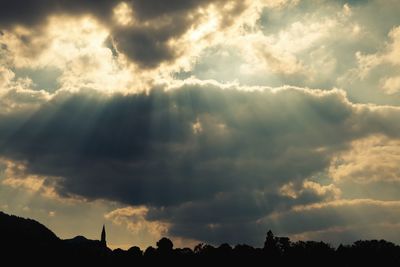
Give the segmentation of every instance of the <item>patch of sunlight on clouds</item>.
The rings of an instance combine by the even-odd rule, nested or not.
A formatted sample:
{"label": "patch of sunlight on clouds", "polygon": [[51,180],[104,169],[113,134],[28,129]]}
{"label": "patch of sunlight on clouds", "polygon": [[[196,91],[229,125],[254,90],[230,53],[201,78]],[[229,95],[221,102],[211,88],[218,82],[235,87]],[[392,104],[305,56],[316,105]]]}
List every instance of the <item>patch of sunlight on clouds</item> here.
{"label": "patch of sunlight on clouds", "polygon": [[59,89],[70,90],[78,90],[82,88],[90,88],[106,92],[125,91],[129,89],[133,79],[132,70],[123,57],[115,57],[110,49],[105,46],[105,42],[109,36],[109,31],[91,17],[82,17],[78,19],[66,16],[55,16],[50,18],[45,26],[41,29],[28,29],[21,27],[16,27],[13,31],[7,32],[2,37],[2,41],[10,48],[10,52],[13,56],[13,63],[15,67],[26,70],[26,72],[47,68],[54,68],[59,69],[61,73],[58,78]]}
{"label": "patch of sunlight on clouds", "polygon": [[136,206],[138,207],[128,206],[130,207],[120,208],[112,211],[104,215],[106,219],[117,225],[124,225],[133,235],[137,235],[148,240],[150,239],[156,241],[168,232],[168,223],[161,222],[157,221],[147,221],[146,217],[149,210],[146,206]]}
{"label": "patch of sunlight on clouds", "polygon": [[125,2],[120,2],[113,10],[113,19],[119,24],[123,26],[127,26],[133,24],[134,22],[133,11],[131,6],[130,6]]}
{"label": "patch of sunlight on clouds", "polygon": [[383,136],[372,136],[359,140],[353,141],[349,150],[342,153],[334,158],[329,169],[330,176],[338,183],[348,180],[357,183],[367,183],[384,181],[387,182],[400,182],[400,171],[397,164],[400,162],[400,141]]}

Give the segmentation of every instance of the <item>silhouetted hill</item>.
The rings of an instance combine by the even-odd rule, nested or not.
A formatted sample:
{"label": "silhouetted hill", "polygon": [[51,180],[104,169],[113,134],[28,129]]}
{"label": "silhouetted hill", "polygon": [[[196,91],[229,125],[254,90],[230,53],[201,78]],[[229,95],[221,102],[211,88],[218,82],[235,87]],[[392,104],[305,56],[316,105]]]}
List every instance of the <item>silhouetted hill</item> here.
{"label": "silhouetted hill", "polygon": [[99,240],[95,240],[87,239],[86,237],[82,236],[79,235],[71,239],[66,239],[62,240],[64,244],[76,246],[101,246],[101,244]]}
{"label": "silhouetted hill", "polygon": [[99,240],[94,240],[88,239],[83,236],[76,236],[75,238],[62,240],[62,246],[63,252],[67,255],[69,259],[77,259],[81,262],[93,263],[94,260],[99,261],[106,261],[108,254],[112,252],[108,247],[104,246]]}
{"label": "silhouetted hill", "polygon": [[1,235],[2,243],[10,246],[15,245],[19,247],[24,246],[28,246],[32,245],[37,246],[52,246],[58,244],[60,240],[53,232],[46,227],[40,223],[34,220],[15,216],[6,214],[0,211],[0,223]]}
{"label": "silhouetted hill", "polygon": [[34,220],[6,214],[0,211],[0,226],[2,246],[1,255],[3,259],[8,257],[15,263],[30,263],[34,262],[43,264],[47,263],[58,262],[58,259],[63,259],[63,264],[79,262],[89,263],[96,259],[103,259],[111,250],[103,246],[99,240],[91,240],[82,236],[78,236],[71,239],[62,240],[46,227],[40,223]]}

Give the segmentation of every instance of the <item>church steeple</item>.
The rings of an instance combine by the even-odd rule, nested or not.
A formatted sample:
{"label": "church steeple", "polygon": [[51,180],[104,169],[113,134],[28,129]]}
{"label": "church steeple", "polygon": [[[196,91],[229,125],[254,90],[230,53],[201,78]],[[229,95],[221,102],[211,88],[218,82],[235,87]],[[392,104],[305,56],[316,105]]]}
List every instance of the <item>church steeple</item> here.
{"label": "church steeple", "polygon": [[101,234],[101,244],[105,247],[107,246],[106,241],[106,237],[105,226],[103,223],[103,226]]}

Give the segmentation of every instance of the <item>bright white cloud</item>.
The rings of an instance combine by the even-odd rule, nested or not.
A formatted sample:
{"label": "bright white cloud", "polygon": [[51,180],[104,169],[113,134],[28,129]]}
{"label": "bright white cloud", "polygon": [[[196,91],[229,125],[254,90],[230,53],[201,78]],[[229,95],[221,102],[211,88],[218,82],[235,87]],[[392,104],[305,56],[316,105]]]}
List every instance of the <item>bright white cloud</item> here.
{"label": "bright white cloud", "polygon": [[399,92],[400,92],[400,76],[393,76],[395,77],[390,77],[382,80],[382,89],[386,94],[391,95],[395,94]]}
{"label": "bright white cloud", "polygon": [[296,186],[292,181],[284,185],[279,189],[279,193],[283,195],[294,199],[298,199],[301,195],[308,194],[315,194],[326,199],[339,199],[340,197],[341,191],[336,185],[332,184],[326,185],[322,185],[316,182],[309,180],[304,180],[300,186]]}
{"label": "bright white cloud", "polygon": [[354,141],[350,149],[334,158],[329,169],[329,173],[334,180],[338,182],[351,181],[357,183],[386,182],[400,182],[400,171],[398,167],[400,160],[400,141],[381,136],[372,136],[361,140]]}
{"label": "bright white cloud", "polygon": [[10,70],[4,67],[0,66],[0,90],[4,90],[5,87],[6,89],[13,78],[14,78],[15,74]]}
{"label": "bright white cloud", "polygon": [[[134,76],[133,72],[123,58],[114,56],[110,48],[106,47],[105,43],[109,35],[109,31],[102,26],[93,19],[89,17],[77,18],[60,16],[62,17],[51,17],[43,29],[30,29],[18,27],[12,31],[8,31],[1,37],[1,41],[10,48],[8,54],[12,56],[12,62],[13,66],[18,68],[39,69],[50,67],[58,68],[62,74],[58,77],[54,77],[61,84],[59,89],[72,90],[77,90],[83,88],[95,89],[108,92],[121,91],[130,90],[129,86]],[[59,88],[53,88],[54,91]]]}

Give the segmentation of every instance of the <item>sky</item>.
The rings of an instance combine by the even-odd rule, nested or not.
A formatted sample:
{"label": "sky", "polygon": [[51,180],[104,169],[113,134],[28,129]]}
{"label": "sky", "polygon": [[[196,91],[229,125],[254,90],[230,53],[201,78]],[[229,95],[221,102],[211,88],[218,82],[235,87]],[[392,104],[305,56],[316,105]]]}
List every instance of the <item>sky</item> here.
{"label": "sky", "polygon": [[39,220],[63,239],[79,235],[98,240],[103,223],[106,224],[108,243],[111,247],[152,246],[163,236],[169,236],[177,247],[194,246],[198,242],[262,245],[267,231],[296,240],[321,240],[336,245],[363,239],[383,239],[400,243],[400,16],[400,2],[396,0],[145,0],[68,0],[5,0],[0,11],[0,211]]}

